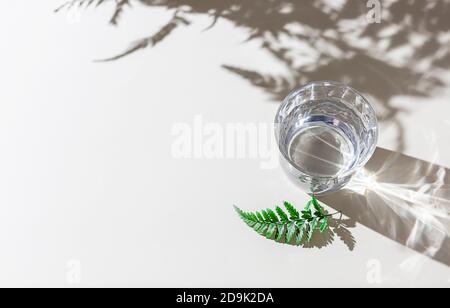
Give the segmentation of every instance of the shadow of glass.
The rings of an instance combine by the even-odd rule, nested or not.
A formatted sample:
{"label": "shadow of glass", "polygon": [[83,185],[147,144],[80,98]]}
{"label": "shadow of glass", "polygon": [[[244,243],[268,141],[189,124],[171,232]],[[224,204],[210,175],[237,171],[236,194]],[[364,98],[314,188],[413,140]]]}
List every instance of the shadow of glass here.
{"label": "shadow of glass", "polygon": [[384,149],[378,147],[374,155],[362,171],[358,173],[344,189],[338,192],[320,197],[320,201],[369,228],[401,244],[411,248],[450,267],[450,174],[447,168]]}

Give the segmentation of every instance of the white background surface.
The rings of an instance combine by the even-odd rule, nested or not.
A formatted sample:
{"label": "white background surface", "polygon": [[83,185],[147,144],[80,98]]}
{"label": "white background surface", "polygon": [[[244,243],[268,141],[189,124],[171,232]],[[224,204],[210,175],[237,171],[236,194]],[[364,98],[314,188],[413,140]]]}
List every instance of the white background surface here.
{"label": "white background surface", "polygon": [[[384,286],[450,286],[450,271],[448,266],[412,250],[360,224],[351,230],[357,245],[352,252],[339,240],[321,249],[310,249],[278,244],[260,237],[241,222],[231,208],[234,203],[247,210],[265,209],[288,199],[300,207],[308,197],[288,181],[280,168],[262,170],[258,159],[176,159],[171,155],[172,126],[179,122],[191,123],[197,114],[207,123],[271,123],[278,104],[240,78],[221,68],[224,63],[278,71],[284,69],[264,52],[258,52],[258,42],[241,43],[247,38],[247,32],[221,20],[210,31],[201,32],[211,21],[200,15],[193,25],[181,29],[155,48],[143,51],[116,62],[94,64],[93,59],[111,56],[120,51],[130,42],[148,34],[170,18],[170,13],[157,9],[136,9],[123,16],[120,27],[113,27],[107,24],[111,11],[106,8],[84,10],[78,23],[64,13],[52,14],[61,1],[19,1],[0,4],[2,48],[0,60],[0,286],[177,286],[181,287]],[[406,154],[450,168],[450,124],[448,120],[450,91],[449,87],[437,96],[425,99],[398,97],[396,103],[407,105],[410,112],[401,116],[406,129]],[[379,146],[395,150],[389,126],[381,125]],[[374,284],[367,278],[375,263],[380,269],[381,284]],[[69,279],[75,265],[80,267],[80,284]]]}

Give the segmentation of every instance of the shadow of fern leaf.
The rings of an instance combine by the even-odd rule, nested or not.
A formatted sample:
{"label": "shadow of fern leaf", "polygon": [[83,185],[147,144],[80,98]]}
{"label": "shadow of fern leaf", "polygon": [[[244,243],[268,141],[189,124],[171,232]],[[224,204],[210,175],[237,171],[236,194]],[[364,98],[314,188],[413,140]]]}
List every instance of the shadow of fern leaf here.
{"label": "shadow of fern leaf", "polygon": [[120,59],[138,51],[146,48],[150,46],[153,47],[162,41],[175,30],[178,26],[183,25],[189,25],[190,23],[188,20],[175,14],[169,22],[165,24],[162,28],[153,35],[149,37],[141,39],[134,43],[131,47],[127,49],[123,52],[115,56],[108,58],[104,59],[96,60],[96,62],[105,62],[114,61]]}
{"label": "shadow of fern leaf", "polygon": [[248,70],[233,66],[227,65],[222,65],[223,68],[241,77],[249,82],[254,86],[262,89],[272,95],[273,99],[278,100],[283,99],[287,92],[294,87],[295,83],[294,81],[282,76],[265,75],[258,72],[252,70]]}
{"label": "shadow of fern leaf", "polygon": [[344,243],[348,248],[351,251],[353,251],[355,247],[356,241],[353,236],[351,232],[348,229],[341,225],[336,228],[333,229],[336,234]]}
{"label": "shadow of fern leaf", "polygon": [[316,248],[320,249],[329,245],[333,243],[335,235],[331,228],[329,228],[322,233],[318,231],[315,232],[310,242],[307,242],[302,245],[303,248]]}
{"label": "shadow of fern leaf", "polygon": [[356,221],[352,219],[347,219],[342,218],[338,219],[334,219],[330,220],[329,225],[329,226],[348,248],[351,252],[355,248],[356,242],[350,230],[351,228],[355,228],[356,226]]}
{"label": "shadow of fern leaf", "polygon": [[114,13],[110,21],[111,24],[113,25],[117,25],[119,19],[122,14],[125,7],[125,6],[129,6],[131,5],[129,1],[130,0],[118,0],[116,3],[116,5]]}
{"label": "shadow of fern leaf", "polygon": [[356,222],[351,219],[339,219],[329,218],[329,228],[322,233],[316,230],[313,237],[309,243],[307,242],[302,245],[303,248],[322,248],[327,246],[333,243],[336,235],[340,238],[350,251],[354,250],[356,243],[356,241],[351,232],[350,229],[356,227]]}
{"label": "shadow of fern leaf", "polygon": [[[115,10],[110,22],[116,26],[126,4],[137,3],[150,8],[162,8],[178,12],[184,16],[193,18],[197,15],[211,16],[212,22],[206,29],[213,27],[219,19],[226,20],[237,28],[245,29],[249,34],[248,40],[259,40],[263,49],[270,52],[274,57],[286,66],[287,72],[285,76],[270,75],[227,65],[222,66],[250,82],[250,84],[268,93],[274,101],[280,102],[291,89],[312,80],[334,80],[347,83],[374,98],[381,121],[392,122],[397,128],[397,150],[402,151],[405,145],[404,130],[399,116],[407,110],[393,107],[392,98],[398,96],[430,97],[437,90],[445,86],[442,71],[450,69],[450,46],[447,34],[450,29],[450,1],[432,0],[428,1],[418,0],[405,1],[401,0],[393,0],[383,5],[383,23],[360,23],[366,17],[368,9],[365,2],[345,0],[339,5],[318,0],[308,1],[278,0],[265,1],[213,0],[206,1],[190,0],[114,0]],[[175,28],[184,22],[172,20],[153,36],[139,40],[121,54],[102,61],[117,60],[143,49],[154,46],[172,33]],[[77,5],[84,6],[99,5],[113,0],[72,0],[64,3],[57,11]],[[411,37],[424,38],[422,43]]]}
{"label": "shadow of fern leaf", "polygon": [[76,6],[81,7],[85,6],[83,7],[87,8],[94,5],[97,7],[104,3],[111,1],[112,0],[70,0],[72,1],[67,1],[54,10],[54,12],[58,12],[64,9],[70,10],[71,9]]}

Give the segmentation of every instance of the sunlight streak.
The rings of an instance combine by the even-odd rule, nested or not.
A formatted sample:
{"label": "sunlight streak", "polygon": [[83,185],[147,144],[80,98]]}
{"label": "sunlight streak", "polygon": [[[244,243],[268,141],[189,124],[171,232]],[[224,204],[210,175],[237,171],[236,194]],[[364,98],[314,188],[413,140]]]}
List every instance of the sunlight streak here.
{"label": "sunlight streak", "polygon": [[[449,249],[443,246],[445,241],[450,235],[450,189],[447,170],[443,167],[416,160],[413,168],[404,168],[398,166],[401,162],[396,159],[400,156],[397,154],[383,162],[382,166],[375,172],[364,169],[357,173],[346,188],[356,194],[364,196],[371,213],[387,232],[395,238],[404,238],[405,246],[421,251],[425,256],[434,257],[442,248]],[[407,261],[402,268],[411,271],[417,263],[417,259]],[[396,213],[397,219],[388,213]],[[379,212],[384,211],[389,211],[383,215]]]}

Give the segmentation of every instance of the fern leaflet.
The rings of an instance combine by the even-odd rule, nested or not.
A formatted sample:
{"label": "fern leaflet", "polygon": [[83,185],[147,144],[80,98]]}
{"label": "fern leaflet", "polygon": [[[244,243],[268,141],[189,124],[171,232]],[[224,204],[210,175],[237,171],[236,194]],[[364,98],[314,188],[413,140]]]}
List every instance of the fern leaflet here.
{"label": "fern leaflet", "polygon": [[[264,237],[283,243],[287,243],[294,244],[298,246],[305,242],[310,242],[316,229],[323,233],[328,227],[328,221],[327,217],[332,215],[327,215],[315,197],[313,195],[311,200],[307,203],[305,209],[300,212],[289,202],[285,201],[284,204],[287,213],[279,206],[275,206],[275,211],[270,209],[263,210],[259,212],[246,212],[234,205],[235,210],[241,219],[250,227]],[[315,212],[311,212],[311,206],[314,208]]]}

